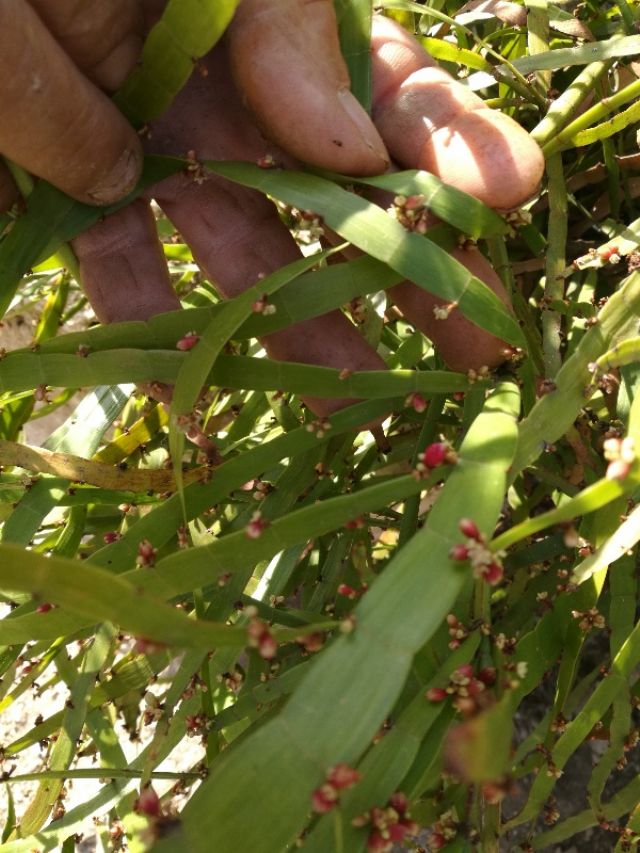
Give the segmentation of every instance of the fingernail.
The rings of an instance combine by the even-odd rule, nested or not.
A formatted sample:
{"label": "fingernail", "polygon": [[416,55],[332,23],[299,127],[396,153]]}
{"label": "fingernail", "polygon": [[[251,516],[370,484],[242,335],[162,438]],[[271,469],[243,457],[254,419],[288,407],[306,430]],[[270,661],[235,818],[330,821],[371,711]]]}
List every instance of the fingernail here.
{"label": "fingernail", "polygon": [[347,89],[342,89],[338,91],[338,97],[342,107],[349,116],[352,122],[358,130],[361,137],[369,149],[382,160],[385,168],[389,162],[389,156],[382,140],[366,111],[352,93]]}
{"label": "fingernail", "polygon": [[133,190],[141,173],[142,165],[142,155],[141,150],[126,148],[123,152],[112,169],[95,185],[87,191],[87,195],[91,202],[98,205],[105,205],[117,202]]}

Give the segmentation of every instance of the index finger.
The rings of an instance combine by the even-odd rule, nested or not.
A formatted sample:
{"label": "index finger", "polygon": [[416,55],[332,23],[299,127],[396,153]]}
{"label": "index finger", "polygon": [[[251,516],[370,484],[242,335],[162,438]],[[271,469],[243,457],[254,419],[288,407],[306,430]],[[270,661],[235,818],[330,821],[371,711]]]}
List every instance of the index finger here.
{"label": "index finger", "polygon": [[299,160],[332,170],[354,175],[378,174],[385,171],[389,160],[384,144],[366,112],[349,89],[349,75],[340,51],[334,7],[331,0],[242,0],[228,31],[229,51],[234,76],[247,104],[267,136]]}
{"label": "index finger", "polygon": [[29,4],[22,0],[0,0],[0,117],[0,152],[34,174],[45,179],[75,198],[89,204],[110,204],[128,193],[137,181],[142,166],[142,150],[137,134],[107,97],[82,74],[58,44]]}

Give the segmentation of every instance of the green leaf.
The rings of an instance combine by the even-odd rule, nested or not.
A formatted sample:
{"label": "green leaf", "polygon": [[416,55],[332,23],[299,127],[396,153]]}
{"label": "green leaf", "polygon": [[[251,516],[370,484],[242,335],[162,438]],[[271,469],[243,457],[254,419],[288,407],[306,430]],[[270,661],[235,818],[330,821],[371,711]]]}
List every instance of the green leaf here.
{"label": "green leaf", "polygon": [[371,109],[371,53],[370,44],[372,7],[370,0],[334,0],[334,5],[336,12],[341,51],[348,68],[352,92],[368,113]]}

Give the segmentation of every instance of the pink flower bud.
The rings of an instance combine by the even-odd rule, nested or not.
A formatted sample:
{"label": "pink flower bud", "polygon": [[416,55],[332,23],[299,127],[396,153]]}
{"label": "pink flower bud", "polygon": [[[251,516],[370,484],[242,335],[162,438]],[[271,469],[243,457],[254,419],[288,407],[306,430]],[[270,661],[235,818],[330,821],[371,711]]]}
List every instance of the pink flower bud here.
{"label": "pink flower bud", "polygon": [[469,556],[469,550],[467,546],[463,544],[458,544],[453,546],[449,553],[450,558],[456,561],[464,561],[468,560]]}
{"label": "pink flower bud", "polygon": [[447,444],[443,442],[436,442],[429,445],[424,451],[422,455],[422,462],[429,468],[434,468],[444,464],[447,460],[447,455],[449,448]]}
{"label": "pink flower bud", "polygon": [[492,686],[496,682],[497,678],[497,673],[495,668],[491,666],[487,666],[480,670],[477,674],[478,679],[484,683],[488,687]]}
{"label": "pink flower bud", "polygon": [[480,530],[476,524],[472,519],[464,518],[459,521],[458,527],[462,535],[480,542],[481,536]]}
{"label": "pink flower bud", "polygon": [[150,786],[142,790],[135,805],[135,810],[140,813],[147,815],[149,817],[156,818],[160,816],[160,801],[157,794]]}
{"label": "pink flower bud", "polygon": [[176,344],[176,349],[183,351],[188,351],[195,347],[199,341],[200,337],[197,333],[193,332],[187,332]]}
{"label": "pink flower bud", "polygon": [[469,679],[473,677],[474,673],[472,664],[462,664],[455,672],[457,677],[465,679]]}
{"label": "pink flower bud", "polygon": [[340,790],[352,787],[360,780],[361,774],[355,769],[345,763],[341,763],[332,768],[327,777],[327,781],[336,789]]}
{"label": "pink flower bud", "polygon": [[154,565],[157,554],[157,549],[155,549],[149,540],[145,539],[138,543],[138,551],[137,564],[142,567],[150,567]]}
{"label": "pink flower bud", "polygon": [[111,544],[117,541],[122,537],[120,533],[116,531],[110,531],[103,534],[103,540],[105,544]]}
{"label": "pink flower bud", "polygon": [[433,687],[426,690],[426,697],[429,701],[434,702],[440,702],[446,699],[448,695],[444,688]]}
{"label": "pink flower bud", "polygon": [[338,798],[337,790],[329,783],[324,783],[312,793],[312,805],[313,811],[319,814],[324,814],[330,811],[336,805]]}
{"label": "pink flower bud", "polygon": [[390,798],[389,803],[394,810],[400,815],[404,815],[408,808],[408,802],[407,798],[405,794],[401,792],[395,792]]}
{"label": "pink flower bud", "polygon": [[56,606],[51,603],[46,602],[40,605],[36,608],[36,612],[40,614],[46,613],[51,611]]}
{"label": "pink flower bud", "polygon": [[409,396],[407,404],[411,406],[418,413],[423,413],[427,408],[427,402],[423,395],[417,392],[415,392]]}
{"label": "pink flower bud", "polygon": [[495,585],[501,581],[504,575],[504,570],[501,564],[497,562],[492,562],[483,569],[482,576],[486,582],[491,585]]}
{"label": "pink flower bud", "polygon": [[265,632],[259,639],[257,649],[260,656],[266,660],[271,660],[276,656],[278,648],[277,640],[269,633]]}

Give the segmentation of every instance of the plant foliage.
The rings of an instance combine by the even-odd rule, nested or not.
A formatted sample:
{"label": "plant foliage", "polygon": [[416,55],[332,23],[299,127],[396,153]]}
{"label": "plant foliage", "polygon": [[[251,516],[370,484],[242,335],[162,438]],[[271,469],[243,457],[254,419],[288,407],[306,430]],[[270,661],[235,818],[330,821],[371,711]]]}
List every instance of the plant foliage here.
{"label": "plant foliage", "polygon": [[[640,781],[625,770],[638,740],[640,629],[636,623],[640,420],[640,213],[636,124],[640,109],[638,9],[627,2],[574,4],[387,0],[378,5],[417,35],[444,66],[530,130],[547,157],[545,182],[522,216],[504,218],[424,172],[401,172],[360,182],[401,194],[421,193],[441,224],[424,236],[407,231],[340,176],[261,169],[250,163],[210,162],[207,169],[276,199],[285,218],[309,209],[364,255],[353,261],[312,252],[224,303],[164,217],[157,224],[183,310],[140,322],[88,327],[86,301],[68,265],[66,243],[106,212],[76,203],[45,183],[36,185],[25,212],[5,216],[0,247],[0,306],[4,319],[0,382],[0,714],[30,692],[66,691],[68,703],[2,744],[6,851],[72,849],[91,816],[100,818],[103,843],[169,851],[327,851],[379,850],[424,828],[432,850],[550,849],[599,825],[616,851],[635,849],[640,835]],[[132,121],[148,121],[163,110],[228,24],[236,3],[172,1],[146,43],[142,64],[115,99]],[[428,341],[392,311],[386,290],[406,278],[452,302],[474,323],[510,341],[518,356],[490,377],[446,371]],[[354,373],[267,360],[255,337],[350,304],[389,370]],[[370,3],[339,0],[341,43],[359,99],[368,107]],[[476,239],[512,293],[515,315],[447,253],[459,237]],[[563,805],[564,768],[597,738],[603,745],[582,784],[583,805]],[[221,452],[215,465],[192,450],[179,425],[194,410]],[[300,403],[303,395],[354,397],[360,402],[319,423]],[[183,161],[149,156],[137,191],[185,167]],[[99,790],[64,812],[65,780],[102,780]],[[176,386],[171,408],[147,399],[134,385],[154,380]],[[8,344],[18,317],[33,320],[33,346]],[[12,790],[22,781],[37,781],[27,808],[16,811]],[[385,415],[386,445],[358,426]],[[41,770],[22,772],[21,756],[39,743]],[[43,439],[31,440],[41,418],[58,415],[58,426]],[[165,769],[188,745],[195,756],[189,767]],[[267,293],[274,313],[255,313],[253,303]],[[132,759],[126,740],[143,732],[146,740]],[[191,331],[200,341],[189,353],[175,347]],[[333,808],[321,808],[328,786],[340,796]]]}

